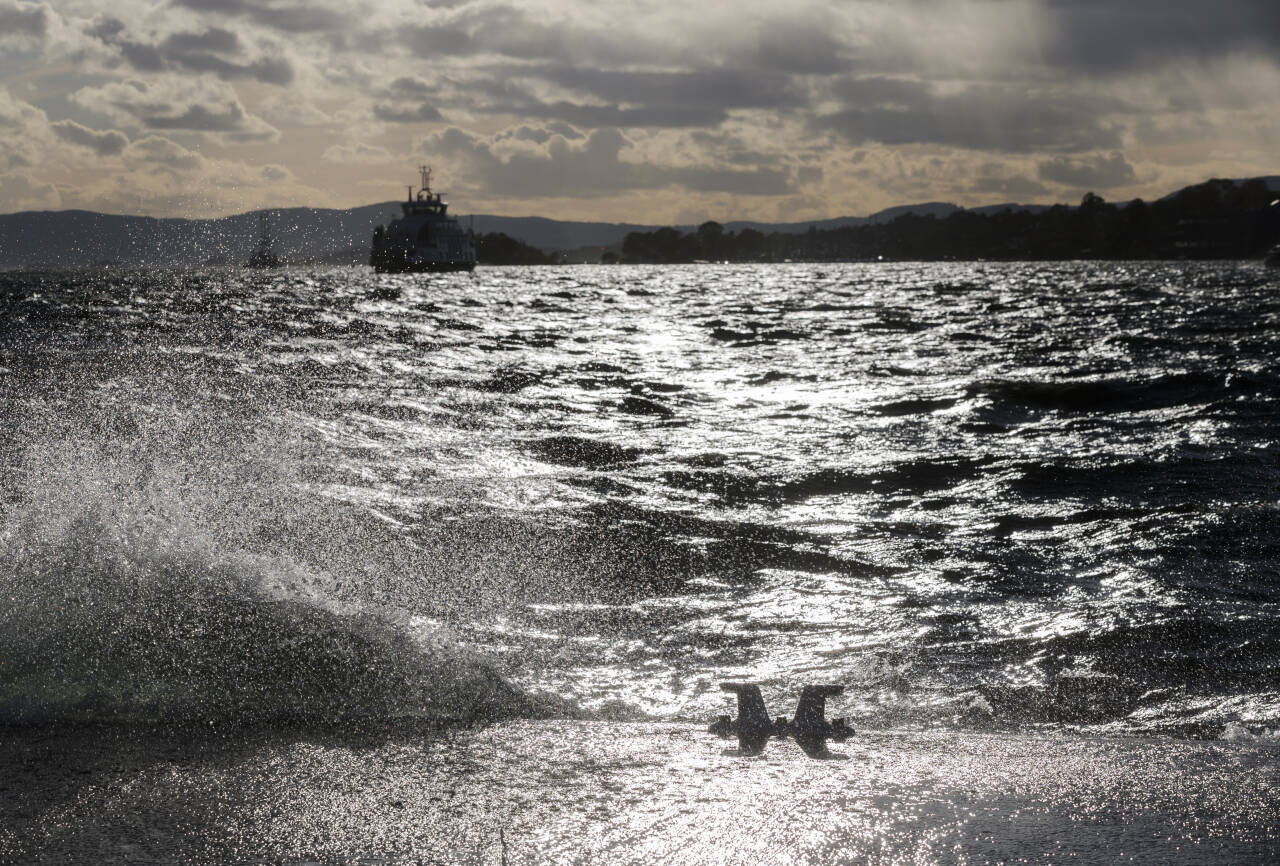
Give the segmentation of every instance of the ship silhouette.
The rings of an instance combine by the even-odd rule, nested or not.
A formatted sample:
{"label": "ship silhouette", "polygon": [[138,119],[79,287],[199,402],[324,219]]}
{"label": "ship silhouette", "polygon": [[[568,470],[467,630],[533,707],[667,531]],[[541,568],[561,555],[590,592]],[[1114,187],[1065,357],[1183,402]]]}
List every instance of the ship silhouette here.
{"label": "ship silhouette", "polygon": [[260,231],[258,246],[245,264],[248,268],[273,268],[281,266],[282,262],[279,256],[274,252],[269,220],[265,212],[259,213]]}

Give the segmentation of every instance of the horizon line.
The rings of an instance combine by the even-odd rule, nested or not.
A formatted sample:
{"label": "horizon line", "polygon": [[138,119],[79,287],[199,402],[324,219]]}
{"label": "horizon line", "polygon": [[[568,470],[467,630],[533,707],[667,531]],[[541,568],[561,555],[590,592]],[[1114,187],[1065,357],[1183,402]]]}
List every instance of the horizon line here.
{"label": "horizon line", "polygon": [[[551,222],[606,225],[658,227],[697,226],[713,221],[722,225],[736,223],[754,223],[762,225],[799,225],[848,220],[866,220],[894,210],[940,206],[952,207],[963,212],[996,208],[1030,208],[1077,207],[1079,203],[1057,202],[1052,203],[1007,201],[991,204],[967,206],[938,199],[889,206],[865,215],[846,214],[798,220],[769,220],[745,218],[729,219],[707,219],[700,222],[672,222],[658,223],[556,218],[535,214],[514,215],[478,212],[454,214],[458,218],[490,217],[504,219],[539,219]],[[19,216],[27,214],[55,214],[82,213],[101,216],[162,221],[211,222],[273,212],[304,210],[340,213],[385,206],[394,207],[402,202],[398,199],[364,204],[343,208],[306,205],[270,206],[210,217],[158,216],[135,213],[115,213],[78,207],[59,209],[28,210],[0,213],[0,218]],[[1158,201],[1174,195],[1183,190],[1214,182],[1223,181],[1239,184],[1254,180],[1268,181],[1268,187],[1280,193],[1280,173],[1240,178],[1212,177],[1196,183],[1186,185],[1149,201]],[[1136,197],[1104,202],[1124,205],[1143,199]],[[1081,196],[1096,194],[1086,190]]]}

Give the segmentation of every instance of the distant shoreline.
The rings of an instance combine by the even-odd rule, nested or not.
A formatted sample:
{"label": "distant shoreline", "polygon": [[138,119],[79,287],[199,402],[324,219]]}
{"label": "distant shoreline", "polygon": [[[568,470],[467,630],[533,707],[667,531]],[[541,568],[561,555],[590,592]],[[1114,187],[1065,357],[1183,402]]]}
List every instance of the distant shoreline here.
{"label": "distant shoreline", "polygon": [[[1011,204],[966,210],[941,201],[893,208],[865,217],[849,217],[798,223],[707,222],[697,227],[561,221],[538,217],[462,216],[460,221],[481,236],[506,236],[513,244],[491,262],[531,262],[543,253],[547,261],[573,263],[620,261],[664,263],[704,261],[922,261],[967,260],[1036,261],[1131,258],[1141,260],[1254,258],[1280,240],[1280,225],[1270,205],[1280,198],[1280,176],[1242,180],[1210,180],[1149,203],[1136,200],[1116,206],[1090,194],[1083,199],[1089,206]],[[191,267],[192,263],[239,264],[247,260],[259,240],[259,211],[208,220],[122,216],[71,210],[0,214],[0,269],[62,267],[112,263],[122,266]],[[341,265],[366,262],[374,227],[387,222],[396,204],[387,202],[344,211],[307,208],[268,209],[278,252],[286,262]]]}

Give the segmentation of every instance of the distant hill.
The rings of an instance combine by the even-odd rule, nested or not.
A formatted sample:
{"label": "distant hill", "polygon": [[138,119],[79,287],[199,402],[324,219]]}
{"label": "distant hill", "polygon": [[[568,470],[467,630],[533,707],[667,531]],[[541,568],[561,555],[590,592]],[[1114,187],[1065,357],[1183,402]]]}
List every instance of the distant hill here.
{"label": "distant hill", "polygon": [[[1226,181],[1222,181],[1237,187],[1252,180],[1259,180],[1266,184],[1269,189],[1274,192],[1280,193],[1280,175],[1274,175],[1248,179],[1235,179]],[[1186,193],[1189,190],[1203,185],[1199,184],[1192,187],[1186,187],[1170,193],[1160,199],[1161,201],[1171,200]]]}
{"label": "distant hill", "polygon": [[[83,266],[104,263],[177,266],[208,263],[235,264],[244,262],[258,245],[260,212],[268,214],[277,252],[288,262],[358,263],[367,261],[374,226],[387,223],[400,212],[396,201],[345,210],[302,208],[269,209],[209,220],[169,219],[104,214],[78,210],[29,212],[0,215],[0,268],[43,266]],[[563,250],[581,247],[604,247],[618,244],[628,232],[653,228],[645,225],[557,221],[539,217],[461,216],[464,225],[473,225],[477,234],[503,234],[543,250]]]}
{"label": "distant hill", "polygon": [[1243,182],[1215,179],[1180,190],[1176,195],[1149,202],[1137,199],[1117,205],[1089,192],[1076,207],[1061,205],[1045,208],[1001,208],[989,212],[955,209],[946,215],[901,213],[890,221],[766,234],[749,228],[733,233],[714,223],[686,233],[670,228],[628,234],[617,257],[618,262],[672,264],[705,261],[753,262],[820,261],[996,261],[1197,259],[1212,260],[1260,258],[1280,239],[1280,202],[1273,187],[1262,178]]}
{"label": "distant hill", "polygon": [[[259,211],[206,220],[175,219],[103,214],[80,210],[13,213],[0,216],[0,268],[89,266],[99,264],[186,266],[204,264],[236,264],[245,262],[258,243]],[[398,202],[386,202],[343,210],[307,208],[268,209],[276,250],[287,262],[365,263],[374,226],[386,223],[399,212]],[[601,248],[617,250],[628,233],[656,231],[657,225],[564,221],[535,217],[483,215],[459,216],[463,223],[473,225],[477,234],[501,234],[546,251],[575,251],[578,260],[593,260]],[[889,208],[871,215],[785,223],[737,221],[723,223],[725,231],[800,234],[812,227],[818,230],[884,224],[906,214],[944,218],[963,209],[951,203],[931,202]],[[1050,206],[1010,204],[975,208],[972,213],[991,214],[1007,209],[1039,213]],[[1280,175],[1260,178],[1280,193]],[[692,232],[696,226],[675,226],[679,231]]]}
{"label": "distant hill", "polygon": [[[752,221],[733,221],[722,224],[725,230],[737,232],[747,228],[767,234],[775,232],[790,233],[799,233],[807,231],[811,226],[819,230],[889,222],[901,215],[910,214],[925,216],[944,217],[963,208],[954,204],[939,202],[917,204],[892,207],[865,217],[845,217],[784,223],[771,223]],[[696,226],[675,226],[675,228],[685,231],[693,230]]]}

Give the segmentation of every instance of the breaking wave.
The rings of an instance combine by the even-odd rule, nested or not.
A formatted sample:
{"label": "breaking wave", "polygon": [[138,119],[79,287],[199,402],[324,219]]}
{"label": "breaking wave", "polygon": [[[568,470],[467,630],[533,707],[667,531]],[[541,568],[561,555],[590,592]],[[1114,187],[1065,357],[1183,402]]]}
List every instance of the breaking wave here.
{"label": "breaking wave", "polygon": [[261,554],[237,544],[225,523],[228,492],[201,480],[217,473],[219,467],[108,454],[96,446],[49,449],[21,469],[25,489],[4,505],[0,557],[7,565],[0,578],[0,724],[61,720],[265,722],[286,720],[314,724],[369,717],[465,722],[527,712],[530,702],[439,623],[397,608],[360,600],[338,575],[280,554]]}

